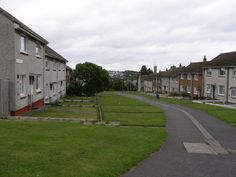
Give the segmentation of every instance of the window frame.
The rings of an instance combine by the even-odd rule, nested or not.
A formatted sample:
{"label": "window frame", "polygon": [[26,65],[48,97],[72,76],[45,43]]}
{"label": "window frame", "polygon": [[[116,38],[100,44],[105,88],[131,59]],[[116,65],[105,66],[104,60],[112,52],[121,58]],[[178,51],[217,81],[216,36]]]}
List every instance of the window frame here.
{"label": "window frame", "polygon": [[35,78],[35,82],[36,80],[35,85],[35,89],[37,93],[41,92],[42,88],[42,82],[41,77],[42,79],[41,75],[36,75]]}
{"label": "window frame", "polygon": [[19,75],[19,93],[20,97],[25,97],[26,95],[26,75]]}
{"label": "window frame", "polygon": [[218,76],[221,77],[225,77],[226,73],[226,70],[224,68],[220,68],[218,71]]}
{"label": "window frame", "polygon": [[[42,58],[42,46],[38,44],[36,44],[35,52],[36,54],[37,59],[38,58]],[[38,50],[37,51],[37,49],[38,49]]]}
{"label": "window frame", "polygon": [[211,93],[211,84],[206,84],[206,93]]}
{"label": "window frame", "polygon": [[[231,90],[231,96],[232,98],[236,98],[236,87],[232,87]],[[233,93],[234,93],[234,94],[233,95]]]}
{"label": "window frame", "polygon": [[[221,96],[225,96],[225,86],[223,85],[219,85],[217,91],[218,89],[218,95]],[[220,93],[221,89],[219,88],[223,87],[223,93]]]}
{"label": "window frame", "polygon": [[50,71],[50,62],[47,57],[46,59],[45,57],[45,69],[46,71]]}
{"label": "window frame", "polygon": [[212,77],[212,69],[210,68],[209,67],[206,71],[206,77]]}
{"label": "window frame", "polygon": [[187,74],[187,80],[191,80],[192,79],[191,74]]}
{"label": "window frame", "polygon": [[236,69],[235,67],[232,71],[232,77],[235,78],[236,78]]}
{"label": "window frame", "polygon": [[23,54],[27,54],[28,56],[28,41],[27,37],[21,34],[20,35],[20,44],[19,48],[21,53]]}

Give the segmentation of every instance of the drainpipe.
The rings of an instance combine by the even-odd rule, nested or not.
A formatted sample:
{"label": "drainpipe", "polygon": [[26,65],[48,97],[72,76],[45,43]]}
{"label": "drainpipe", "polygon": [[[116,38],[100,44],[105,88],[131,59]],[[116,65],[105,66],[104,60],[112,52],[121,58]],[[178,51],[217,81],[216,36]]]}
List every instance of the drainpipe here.
{"label": "drainpipe", "polygon": [[194,74],[191,74],[191,99],[193,99],[194,95],[193,90],[194,92],[193,88],[193,84]]}
{"label": "drainpipe", "polygon": [[226,90],[226,103],[228,103],[229,97],[229,68],[227,68],[227,77]]}

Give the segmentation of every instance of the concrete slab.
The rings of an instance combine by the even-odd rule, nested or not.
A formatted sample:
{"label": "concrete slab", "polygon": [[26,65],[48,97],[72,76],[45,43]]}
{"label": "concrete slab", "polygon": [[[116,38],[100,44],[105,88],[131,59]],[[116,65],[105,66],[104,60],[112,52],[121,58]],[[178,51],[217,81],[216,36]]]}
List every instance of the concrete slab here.
{"label": "concrete slab", "polygon": [[188,153],[196,153],[207,154],[211,154],[216,155],[216,152],[208,145],[204,143],[187,143],[185,142],[183,143]]}

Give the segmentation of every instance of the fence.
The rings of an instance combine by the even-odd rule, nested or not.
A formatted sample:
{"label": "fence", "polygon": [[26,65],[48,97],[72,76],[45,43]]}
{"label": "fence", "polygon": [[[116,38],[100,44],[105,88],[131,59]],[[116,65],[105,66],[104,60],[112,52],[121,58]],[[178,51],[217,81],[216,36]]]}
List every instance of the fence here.
{"label": "fence", "polygon": [[0,80],[0,117],[5,117],[9,115],[9,98],[10,100],[9,95],[9,80]]}

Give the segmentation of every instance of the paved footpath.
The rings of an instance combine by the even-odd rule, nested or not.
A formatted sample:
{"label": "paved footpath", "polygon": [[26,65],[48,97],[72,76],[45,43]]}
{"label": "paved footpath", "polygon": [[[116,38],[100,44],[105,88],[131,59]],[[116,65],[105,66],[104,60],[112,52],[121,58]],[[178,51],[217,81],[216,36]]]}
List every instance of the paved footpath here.
{"label": "paved footpath", "polygon": [[166,111],[167,123],[166,129],[169,133],[169,137],[164,146],[160,151],[155,153],[122,176],[123,177],[236,177],[236,129],[217,119],[203,112],[187,108],[167,104],[137,96],[129,95],[124,95],[141,101],[142,101],[161,108]]}

